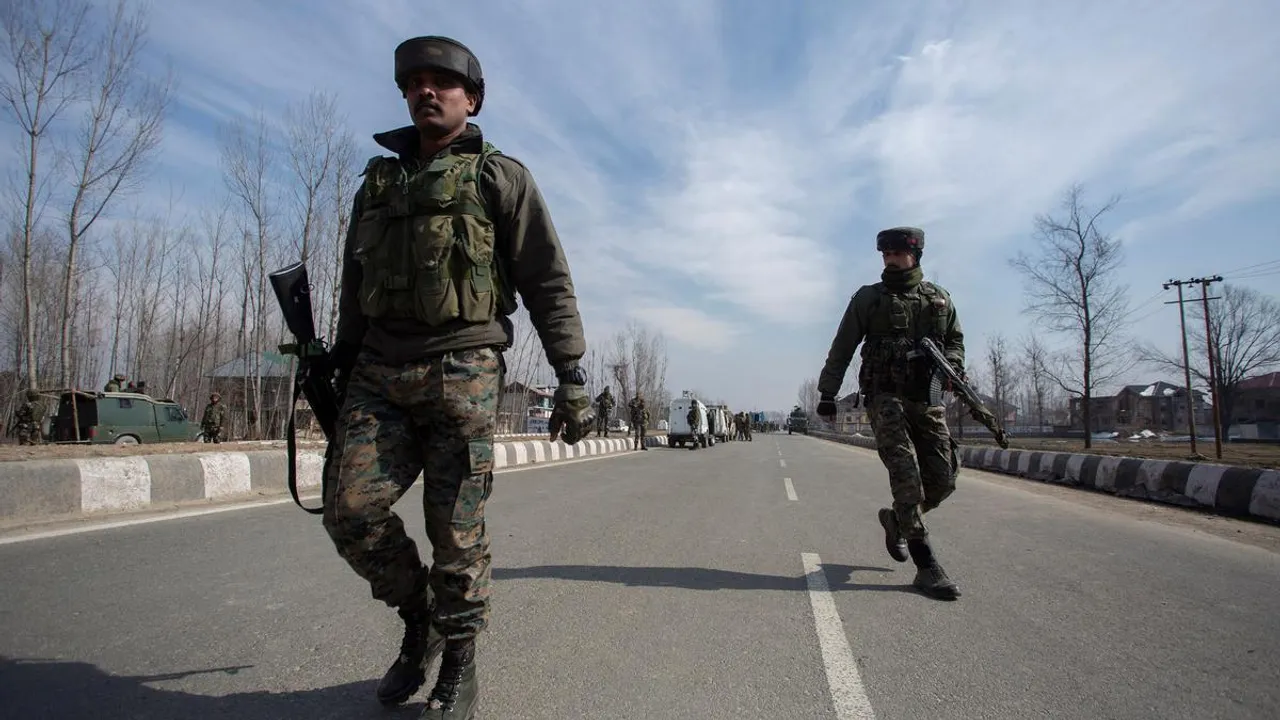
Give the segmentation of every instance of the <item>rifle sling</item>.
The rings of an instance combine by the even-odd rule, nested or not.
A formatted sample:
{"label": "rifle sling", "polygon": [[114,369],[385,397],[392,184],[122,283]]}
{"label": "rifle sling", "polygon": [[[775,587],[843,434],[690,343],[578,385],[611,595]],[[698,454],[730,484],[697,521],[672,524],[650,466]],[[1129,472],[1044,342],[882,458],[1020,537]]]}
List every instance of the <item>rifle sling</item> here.
{"label": "rifle sling", "polygon": [[322,514],[326,489],[327,474],[322,465],[322,502],[320,507],[314,508],[308,508],[301,503],[297,487],[295,419],[296,404],[301,393],[303,385],[300,381],[298,375],[295,375],[293,396],[289,416],[286,442],[287,446],[287,484],[295,504],[310,514]]}

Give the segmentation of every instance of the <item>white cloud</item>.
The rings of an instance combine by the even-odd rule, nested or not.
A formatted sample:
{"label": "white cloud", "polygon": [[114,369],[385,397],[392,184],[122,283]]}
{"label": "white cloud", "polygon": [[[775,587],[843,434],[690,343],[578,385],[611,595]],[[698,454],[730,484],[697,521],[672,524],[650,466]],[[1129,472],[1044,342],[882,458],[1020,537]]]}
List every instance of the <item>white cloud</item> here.
{"label": "white cloud", "polygon": [[697,349],[721,352],[731,347],[735,338],[741,331],[733,325],[717,319],[700,310],[673,306],[648,306],[635,308],[631,312],[632,316],[676,341]]}

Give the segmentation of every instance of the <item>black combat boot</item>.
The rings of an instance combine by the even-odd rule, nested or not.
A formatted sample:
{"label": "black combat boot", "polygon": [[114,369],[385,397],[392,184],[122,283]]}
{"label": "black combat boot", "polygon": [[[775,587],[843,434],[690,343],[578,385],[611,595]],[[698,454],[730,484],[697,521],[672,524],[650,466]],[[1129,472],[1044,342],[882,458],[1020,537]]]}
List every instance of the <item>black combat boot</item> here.
{"label": "black combat boot", "polygon": [[912,539],[907,543],[910,554],[917,567],[917,573],[913,581],[913,586],[929,596],[941,600],[954,600],[960,597],[961,593],[957,585],[948,577],[936,560],[927,539]]}
{"label": "black combat boot", "polygon": [[885,547],[891,557],[898,562],[905,562],[908,558],[908,549],[906,540],[901,537],[896,511],[889,508],[881,508],[878,514],[879,521],[885,531]]}
{"label": "black combat boot", "polygon": [[473,720],[478,706],[479,688],[476,672],[474,639],[456,643],[450,642],[443,652],[437,681],[428,699],[426,707],[420,716],[420,720]]}
{"label": "black combat boot", "polygon": [[405,624],[405,633],[397,660],[385,673],[377,689],[378,700],[385,706],[390,707],[404,703],[421,688],[425,681],[425,670],[444,647],[444,640],[431,626],[432,607],[404,607],[398,611]]}

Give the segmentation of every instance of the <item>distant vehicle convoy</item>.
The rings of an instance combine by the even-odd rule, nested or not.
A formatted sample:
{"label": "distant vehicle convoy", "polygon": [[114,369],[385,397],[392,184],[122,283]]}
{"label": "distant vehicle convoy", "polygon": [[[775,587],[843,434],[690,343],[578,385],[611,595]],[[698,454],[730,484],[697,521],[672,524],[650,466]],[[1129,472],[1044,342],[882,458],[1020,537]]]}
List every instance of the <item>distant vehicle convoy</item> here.
{"label": "distant vehicle convoy", "polygon": [[[696,398],[688,397],[680,397],[672,400],[669,406],[667,422],[667,445],[672,448],[687,446],[691,449],[712,447],[718,442],[723,443],[734,439],[735,430],[732,412],[724,405],[707,405]],[[691,409],[695,409],[692,425],[690,422]]]}

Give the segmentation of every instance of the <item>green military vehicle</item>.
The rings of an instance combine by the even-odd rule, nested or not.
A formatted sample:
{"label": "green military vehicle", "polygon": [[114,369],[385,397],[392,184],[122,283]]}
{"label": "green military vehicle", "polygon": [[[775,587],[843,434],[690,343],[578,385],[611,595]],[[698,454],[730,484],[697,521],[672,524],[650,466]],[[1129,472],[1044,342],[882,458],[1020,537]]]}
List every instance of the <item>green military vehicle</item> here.
{"label": "green military vehicle", "polygon": [[54,442],[80,442],[94,444],[123,444],[182,442],[197,440],[201,430],[199,424],[190,421],[184,409],[175,401],[156,399],[144,394],[124,392],[88,392],[62,393],[52,432]]}
{"label": "green military vehicle", "polygon": [[791,413],[787,420],[787,431],[789,435],[795,433],[807,434],[808,426],[808,419],[803,410],[797,405]]}

